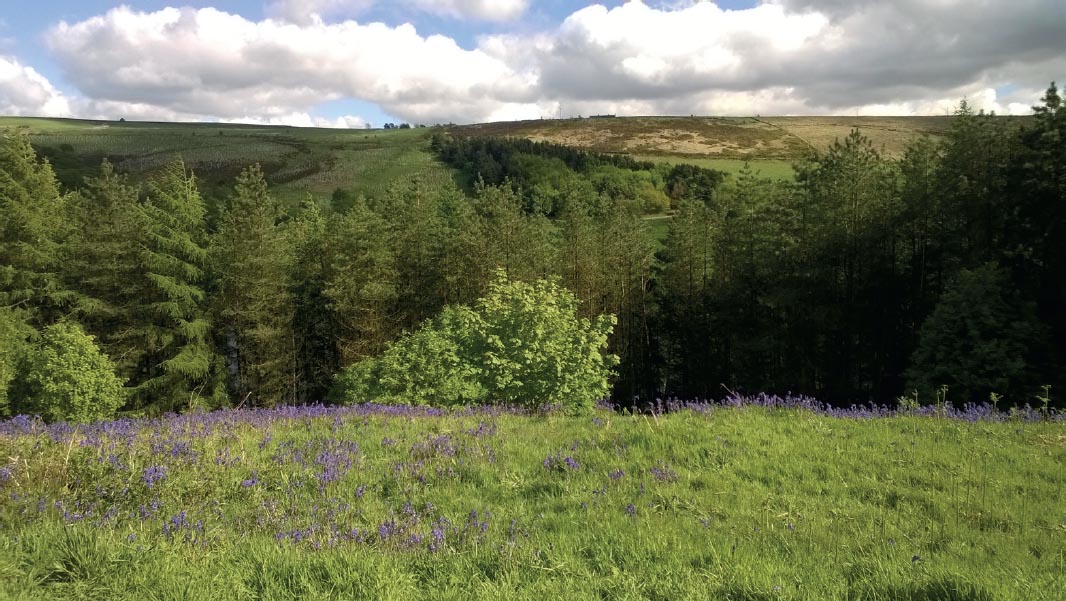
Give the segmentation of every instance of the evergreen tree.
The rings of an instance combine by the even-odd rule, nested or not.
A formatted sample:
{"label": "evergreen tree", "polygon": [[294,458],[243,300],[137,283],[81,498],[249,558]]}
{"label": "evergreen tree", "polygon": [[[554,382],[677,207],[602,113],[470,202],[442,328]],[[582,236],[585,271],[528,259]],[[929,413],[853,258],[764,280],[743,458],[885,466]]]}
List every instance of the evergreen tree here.
{"label": "evergreen tree", "polygon": [[145,283],[140,263],[140,252],[145,237],[143,216],[139,206],[139,189],[130,184],[127,177],[116,173],[112,165],[105,159],[97,176],[86,178],[82,189],[71,197],[71,210],[77,227],[67,244],[64,273],[70,288],[77,291],[79,320],[117,367],[118,372],[125,381],[133,378],[145,351],[139,332],[142,317],[139,304],[145,291]]}
{"label": "evergreen tree", "polygon": [[908,388],[918,391],[920,397],[933,398],[940,386],[947,386],[951,392],[951,398],[958,402],[985,402],[993,391],[1004,396],[1009,400],[1020,404],[1026,401],[1025,391],[1034,389],[1030,356],[1041,347],[1042,336],[1032,303],[1024,300],[1016,289],[1012,291],[1007,272],[990,262],[973,270],[962,270],[945,291],[935,309],[922,326],[919,341],[906,374]]}
{"label": "evergreen tree", "polygon": [[386,220],[370,208],[364,198],[359,198],[344,215],[334,215],[328,225],[327,233],[330,259],[324,292],[338,326],[335,333],[342,366],[381,352],[401,332],[396,307],[399,285],[395,253],[388,235],[389,227]]}
{"label": "evergreen tree", "polygon": [[0,306],[29,309],[31,320],[37,324],[49,324],[56,320],[69,308],[74,295],[63,286],[59,274],[62,262],[62,246],[70,230],[66,220],[66,197],[61,194],[53,171],[47,162],[38,159],[26,135],[5,135],[0,138]]}
{"label": "evergreen tree", "polygon": [[296,400],[300,402],[316,402],[326,399],[334,374],[341,368],[337,344],[337,321],[330,308],[326,290],[330,264],[326,222],[315,200],[308,195],[303,201],[296,217],[286,225],[293,254],[290,277],[291,293],[294,305],[294,347],[297,383]]}
{"label": "evergreen tree", "polygon": [[480,247],[477,251],[481,272],[476,279],[484,285],[493,280],[496,269],[502,269],[513,279],[529,281],[552,274],[555,265],[557,246],[555,229],[547,218],[538,214],[530,215],[523,211],[521,198],[508,186],[497,187],[480,185],[476,191],[475,207],[480,218],[476,230]]}
{"label": "evergreen tree", "polygon": [[136,334],[143,356],[134,380],[134,407],[147,407],[156,412],[219,405],[225,398],[221,367],[221,357],[215,353],[211,337],[211,324],[207,316],[207,300],[205,292],[207,255],[204,202],[198,190],[195,178],[180,160],[166,166],[149,184],[147,200],[138,209],[146,231],[138,256],[145,284],[139,314],[141,319]]}
{"label": "evergreen tree", "polygon": [[810,272],[806,282],[808,320],[815,325],[811,342],[822,366],[820,393],[831,399],[845,399],[872,395],[873,391],[883,386],[896,387],[900,383],[892,381],[905,367],[905,354],[897,346],[903,301],[901,297],[901,271],[897,261],[902,209],[897,190],[898,175],[894,165],[885,160],[856,129],[845,140],[836,142],[824,153],[818,153],[799,169],[798,177],[805,191],[805,223],[801,223],[801,234]]}
{"label": "evergreen tree", "polygon": [[294,398],[293,308],[288,277],[290,256],[285,237],[279,225],[281,213],[275,200],[270,194],[262,170],[254,164],[239,175],[210,248],[211,262],[216,275],[218,288],[215,312],[216,329],[225,347],[231,378],[231,389],[241,403],[269,406]]}
{"label": "evergreen tree", "polygon": [[1046,382],[1061,388],[1066,387],[1066,334],[1066,238],[1066,105],[1053,82],[1042,99],[1042,104],[1034,107],[1034,118],[1020,131],[1017,155],[1012,159],[1008,192],[1010,214],[1012,227],[1005,245],[1008,256],[1006,263],[1014,267],[1016,281],[1036,302],[1040,318],[1049,326],[1056,345],[1050,354],[1040,360]]}
{"label": "evergreen tree", "polygon": [[719,217],[704,203],[681,200],[677,213],[671,221],[668,235],[661,253],[661,265],[658,280],[661,309],[660,324],[662,354],[666,365],[665,390],[691,398],[707,398],[719,392],[721,357],[719,345],[714,344],[714,336],[712,294],[717,278],[714,254],[715,240],[719,233]]}

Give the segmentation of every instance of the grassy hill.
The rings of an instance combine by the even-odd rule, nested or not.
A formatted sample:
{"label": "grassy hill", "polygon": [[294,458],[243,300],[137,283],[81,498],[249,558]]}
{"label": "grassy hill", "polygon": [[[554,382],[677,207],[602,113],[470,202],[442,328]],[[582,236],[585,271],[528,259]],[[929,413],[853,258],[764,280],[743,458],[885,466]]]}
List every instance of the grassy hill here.
{"label": "grassy hill", "polygon": [[[389,130],[347,130],[205,123],[163,123],[0,117],[0,130],[25,130],[39,152],[50,159],[61,181],[70,188],[77,185],[107,157],[121,171],[140,176],[181,155],[199,175],[207,197],[223,197],[240,169],[256,161],[262,165],[277,196],[292,201],[308,193],[327,196],[340,187],[355,194],[378,195],[394,180],[413,175],[432,181],[452,176],[428,152],[429,129]],[[451,134],[467,136],[507,136],[549,141],[592,151],[627,154],[654,162],[689,163],[735,173],[746,161],[767,177],[786,178],[793,176],[792,163],[812,148],[822,150],[857,127],[889,157],[899,157],[911,139],[923,135],[938,137],[950,126],[951,116],[930,117],[605,117],[505,122],[450,127]]]}
{"label": "grassy hill", "polygon": [[14,420],[0,424],[0,590],[17,599],[686,599],[1059,600],[1066,584],[1062,550],[1066,544],[1066,444],[1062,423],[973,414],[974,422],[929,414],[856,419],[799,409],[699,407],[665,415],[518,415],[492,408],[448,412],[418,407],[316,407],[192,414],[160,420],[105,422],[76,428]]}
{"label": "grassy hill", "polygon": [[94,174],[105,157],[120,170],[136,177],[145,176],[177,157],[182,157],[196,172],[207,197],[222,197],[227,193],[240,170],[251,163],[261,163],[275,194],[284,200],[300,199],[306,193],[328,196],[339,188],[371,196],[379,194],[395,179],[415,176],[430,180],[451,178],[450,171],[438,163],[428,152],[428,129],[382,130],[350,130],[218,124],[128,122],[22,118],[0,118],[0,130],[20,130],[28,133],[35,148],[51,161],[61,182],[70,188],[79,185],[84,176]]}

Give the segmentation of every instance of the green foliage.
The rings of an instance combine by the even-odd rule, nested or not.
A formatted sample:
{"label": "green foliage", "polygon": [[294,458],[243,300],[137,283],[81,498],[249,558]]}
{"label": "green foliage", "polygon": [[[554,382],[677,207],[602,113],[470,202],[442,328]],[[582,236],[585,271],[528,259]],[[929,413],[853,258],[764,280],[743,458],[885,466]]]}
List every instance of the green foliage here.
{"label": "green foliage", "polygon": [[326,222],[315,200],[309,196],[304,199],[299,213],[287,224],[286,231],[293,254],[289,277],[294,308],[293,326],[295,343],[296,401],[316,402],[325,399],[334,375],[339,370],[339,356],[336,340],[337,321],[325,293],[330,269],[330,257],[327,251]]}
{"label": "green foliage", "polygon": [[1032,386],[1029,359],[1033,348],[1041,346],[1041,334],[1032,303],[1025,301],[1016,290],[1011,289],[1006,272],[993,264],[987,264],[973,270],[962,270],[947,288],[933,312],[921,327],[919,342],[907,374],[908,387],[930,399],[941,386],[947,386],[958,402],[983,402],[992,393],[1004,394],[1010,400],[1020,403],[1027,401],[1021,392]]}
{"label": "green foliage", "polygon": [[591,320],[577,317],[578,303],[574,294],[560,286],[557,280],[539,280],[531,284],[509,279],[501,272],[490,286],[488,295],[477,302],[475,310],[478,319],[466,327],[473,341],[480,376],[490,399],[507,403],[536,407],[548,405],[560,405],[575,411],[588,411],[598,399],[605,398],[609,392],[608,379],[618,357],[601,353],[617,319],[611,315],[603,315]]}
{"label": "green foliage", "polygon": [[139,205],[139,187],[131,184],[126,176],[116,173],[113,166],[105,160],[96,176],[86,178],[81,189],[70,198],[70,209],[76,229],[65,245],[65,273],[68,287],[78,293],[76,309],[81,323],[94,337],[102,349],[116,364],[119,373],[125,379],[132,378],[139,368],[146,349],[139,331],[144,318],[141,303],[148,283],[144,278],[140,253],[146,241],[145,223]]}
{"label": "green foliage", "polygon": [[221,326],[217,333],[225,342],[227,360],[235,368],[230,388],[240,401],[268,407],[294,397],[294,344],[292,327],[293,309],[289,279],[290,248],[279,222],[282,216],[280,209],[270,193],[262,171],[257,165],[241,172],[210,248],[210,257],[219,289],[215,301],[215,322]]}
{"label": "green foliage", "polygon": [[390,318],[398,295],[398,278],[395,253],[389,237],[387,222],[381,215],[371,209],[365,198],[361,198],[346,212],[330,220],[326,230],[329,263],[322,293],[329,303],[337,322],[336,338],[342,364],[348,364],[382,352],[388,342],[398,334],[399,330]]}
{"label": "green foliage", "polygon": [[139,344],[145,356],[133,381],[135,406],[148,407],[155,412],[222,405],[225,400],[223,383],[218,370],[220,358],[215,351],[211,335],[212,327],[207,315],[208,301],[205,290],[207,262],[205,208],[194,176],[187,171],[183,162],[177,161],[168,165],[149,183],[147,200],[137,208],[146,230],[138,258],[146,285],[139,301],[141,322],[136,332]]}
{"label": "green foliage", "polygon": [[29,338],[35,333],[34,329],[25,323],[25,312],[16,310],[6,307],[0,307],[0,417],[6,417],[9,413],[9,400],[8,389],[15,377],[19,366],[29,348]]}
{"label": "green foliage", "polygon": [[13,413],[39,415],[47,421],[88,422],[112,417],[124,400],[123,382],[115,373],[114,365],[97,347],[92,336],[87,335],[77,323],[62,321],[46,328],[41,333],[40,341],[31,348],[22,359],[11,395],[11,409]]}
{"label": "green foliage", "polygon": [[69,305],[73,296],[62,284],[60,276],[62,265],[62,245],[69,231],[69,225],[64,218],[66,214],[66,197],[61,194],[52,169],[47,162],[38,159],[26,136],[18,134],[4,134],[0,139],[0,306],[17,306],[31,311],[31,318],[38,324],[52,323]]}
{"label": "green foliage", "polygon": [[618,358],[602,353],[616,318],[604,315],[593,320],[579,318],[577,298],[554,280],[540,280],[531,284],[509,279],[502,270],[489,288],[487,296],[478,300],[474,308],[449,307],[438,317],[390,345],[381,356],[361,361],[348,368],[338,379],[337,396],[350,402],[370,401],[446,405],[498,402],[535,408],[558,404],[576,412],[586,411],[609,393],[608,378]]}
{"label": "green foliage", "polygon": [[479,371],[471,342],[479,317],[468,308],[459,306],[449,306],[435,319],[428,321],[413,333],[406,334],[390,345],[380,356],[368,358],[353,364],[338,377],[334,392],[336,398],[350,402],[362,402],[399,403],[421,405],[451,406],[486,402],[486,391],[479,381]]}

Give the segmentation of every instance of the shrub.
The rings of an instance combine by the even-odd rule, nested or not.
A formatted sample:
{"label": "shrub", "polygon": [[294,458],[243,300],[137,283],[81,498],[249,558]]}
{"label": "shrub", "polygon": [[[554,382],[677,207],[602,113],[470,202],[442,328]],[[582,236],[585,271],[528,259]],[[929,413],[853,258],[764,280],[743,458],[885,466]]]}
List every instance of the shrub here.
{"label": "shrub", "polygon": [[577,298],[553,279],[527,283],[510,280],[500,271],[487,296],[478,300],[474,308],[450,307],[416,331],[392,343],[383,355],[353,364],[338,377],[334,396],[346,402],[365,401],[443,405],[473,404],[495,402],[538,408],[558,404],[573,412],[588,410],[609,392],[608,379],[618,357],[602,353],[615,321],[614,316],[602,316],[593,321],[577,317]]}
{"label": "shrub", "polygon": [[9,387],[15,377],[17,368],[29,347],[28,339],[34,330],[24,322],[21,314],[12,309],[5,307],[0,307],[0,417],[7,416],[9,412]]}
{"label": "shrub", "polygon": [[47,421],[87,422],[112,417],[124,400],[123,382],[115,375],[113,363],[97,348],[92,336],[86,334],[79,325],[69,322],[60,322],[43,330],[39,342],[30,349],[21,360],[12,393],[12,409],[17,413],[39,415]]}

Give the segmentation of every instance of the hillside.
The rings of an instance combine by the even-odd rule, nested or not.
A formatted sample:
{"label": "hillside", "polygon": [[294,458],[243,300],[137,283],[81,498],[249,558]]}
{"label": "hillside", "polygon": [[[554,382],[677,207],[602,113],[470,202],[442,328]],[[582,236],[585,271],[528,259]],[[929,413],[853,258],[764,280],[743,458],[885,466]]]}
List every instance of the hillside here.
{"label": "hillside", "polygon": [[232,186],[234,178],[246,165],[260,163],[274,193],[284,200],[297,200],[307,193],[329,196],[338,188],[357,194],[378,195],[393,181],[413,176],[430,181],[449,178],[449,171],[438,164],[426,151],[427,129],[357,130],[304,128],[203,123],[162,123],[23,118],[0,118],[0,130],[13,129],[27,132],[36,150],[51,162],[61,183],[70,188],[80,185],[84,176],[96,173],[105,157],[120,171],[137,177],[149,174],[180,155],[196,173],[207,197],[223,197]]}
{"label": "hillside", "polygon": [[952,116],[918,117],[838,117],[600,117],[491,123],[453,127],[451,133],[467,136],[505,136],[552,142],[598,152],[623,153],[658,162],[687,163],[733,172],[748,160],[767,177],[785,178],[792,176],[791,163],[813,148],[822,151],[857,128],[888,158],[899,158],[911,140],[922,135],[939,138],[948,130]]}
{"label": "hillside", "polygon": [[[413,174],[430,182],[450,176],[426,151],[430,129],[390,130],[347,130],[205,123],[160,123],[0,117],[0,128],[27,131],[36,150],[51,161],[61,182],[68,187],[80,185],[84,176],[94,174],[105,157],[122,172],[144,176],[179,155],[196,171],[208,197],[223,196],[242,167],[260,162],[276,195],[294,201],[306,194],[329,195],[339,188],[355,194],[378,195],[394,180]],[[822,150],[857,127],[888,157],[899,157],[910,140],[920,135],[941,136],[950,123],[950,117],[651,117],[597,118],[503,122],[451,127],[452,135],[521,137],[607,153],[624,153],[655,162],[688,163],[733,172],[749,160],[766,176],[786,178],[792,175],[791,164],[811,148]]]}

